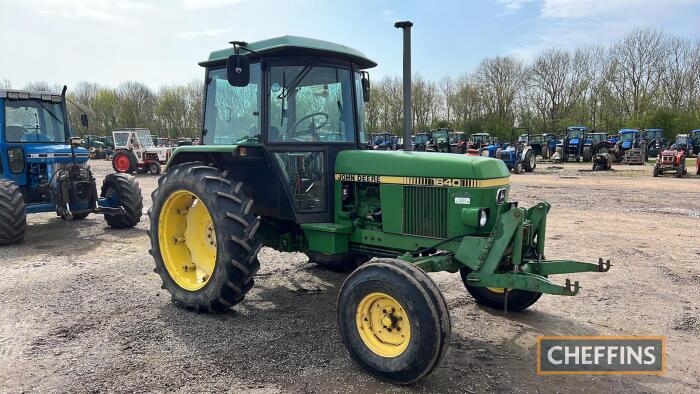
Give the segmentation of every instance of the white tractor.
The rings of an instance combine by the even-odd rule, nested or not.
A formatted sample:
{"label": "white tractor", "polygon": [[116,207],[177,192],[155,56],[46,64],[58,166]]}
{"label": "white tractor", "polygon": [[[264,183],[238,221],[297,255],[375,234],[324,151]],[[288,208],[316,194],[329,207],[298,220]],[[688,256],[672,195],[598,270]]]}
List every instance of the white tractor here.
{"label": "white tractor", "polygon": [[148,129],[120,129],[112,131],[115,147],[112,162],[114,170],[119,173],[148,172],[155,175],[160,174],[161,170],[161,165],[166,163],[172,152],[172,148],[168,147],[156,147]]}

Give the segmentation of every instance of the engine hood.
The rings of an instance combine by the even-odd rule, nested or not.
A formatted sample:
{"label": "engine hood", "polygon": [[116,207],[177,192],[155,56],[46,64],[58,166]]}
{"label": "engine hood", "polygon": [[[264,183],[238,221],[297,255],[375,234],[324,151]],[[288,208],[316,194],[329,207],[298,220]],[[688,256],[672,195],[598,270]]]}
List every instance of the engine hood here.
{"label": "engine hood", "polygon": [[59,162],[68,162],[72,161],[72,153],[74,152],[78,162],[84,162],[88,160],[88,151],[84,148],[80,147],[76,148],[72,151],[70,145],[64,144],[58,145],[42,145],[38,146],[24,145],[23,147],[28,162],[38,163]]}
{"label": "engine hood", "polygon": [[502,160],[479,156],[470,156],[447,153],[421,152],[348,150],[340,152],[337,157],[334,170],[338,174],[347,174],[393,176],[470,179],[492,179],[510,177],[510,172]]}

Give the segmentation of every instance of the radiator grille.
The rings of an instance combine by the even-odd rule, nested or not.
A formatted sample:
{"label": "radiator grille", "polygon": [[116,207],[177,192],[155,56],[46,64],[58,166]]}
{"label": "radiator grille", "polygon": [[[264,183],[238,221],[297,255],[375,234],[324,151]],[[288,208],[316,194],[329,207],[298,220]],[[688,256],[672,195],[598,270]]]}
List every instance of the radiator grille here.
{"label": "radiator grille", "polygon": [[415,186],[404,186],[403,191],[404,202],[403,221],[403,233],[406,234],[437,238],[446,238],[447,234],[447,221],[448,217],[447,196],[448,188],[421,187]]}

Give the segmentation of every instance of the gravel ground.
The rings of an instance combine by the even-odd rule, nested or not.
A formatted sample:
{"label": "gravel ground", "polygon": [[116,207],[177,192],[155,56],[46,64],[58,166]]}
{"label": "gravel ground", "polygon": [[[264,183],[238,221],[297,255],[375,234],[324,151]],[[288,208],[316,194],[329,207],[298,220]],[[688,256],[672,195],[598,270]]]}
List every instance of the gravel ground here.
{"label": "gravel ground", "polygon": [[[546,392],[592,391],[597,392],[700,392],[700,303],[700,199],[700,179],[651,178],[651,167],[616,166],[610,173],[590,173],[586,164],[539,165],[534,174],[514,175],[512,196],[524,207],[545,199],[554,205],[548,220],[548,258],[571,258],[594,261],[599,257],[610,257],[615,265],[608,274],[572,274],[584,287],[576,298],[545,296],[527,312],[506,314],[477,307],[464,289],[457,275],[444,273],[432,274],[450,305],[453,333],[450,350],[439,370],[412,387],[396,387],[369,378],[350,359],[340,341],[335,322],[335,300],[344,276],[308,265],[305,255],[262,250],[256,285],[244,302],[226,313],[209,315],[188,312],[175,307],[161,285],[148,250],[145,215],[136,229],[112,231],[98,215],[79,222],[65,222],[51,214],[31,215],[25,243],[0,249],[0,392],[93,392],[97,391],[238,392],[471,392],[494,391]],[[668,370],[665,376],[569,376],[543,377],[535,375],[535,343],[539,335],[666,335]],[[138,175],[147,208],[157,177]],[[92,161],[99,182],[112,169],[107,161]]]}

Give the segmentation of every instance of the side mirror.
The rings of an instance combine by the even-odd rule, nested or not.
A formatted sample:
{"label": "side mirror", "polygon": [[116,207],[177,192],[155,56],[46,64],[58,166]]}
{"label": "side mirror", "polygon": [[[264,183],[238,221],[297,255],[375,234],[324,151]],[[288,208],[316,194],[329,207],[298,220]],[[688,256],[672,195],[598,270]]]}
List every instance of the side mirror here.
{"label": "side mirror", "polygon": [[84,128],[87,128],[89,124],[89,120],[87,115],[84,113],[83,112],[80,116],[80,120],[81,124]]}
{"label": "side mirror", "polygon": [[369,102],[370,100],[370,84],[369,75],[367,72],[363,72],[361,81],[363,98],[364,102]]}
{"label": "side mirror", "polygon": [[250,81],[250,62],[248,58],[239,54],[235,55],[228,56],[226,67],[227,71],[227,78],[230,85],[238,87],[244,87],[248,85]]}

